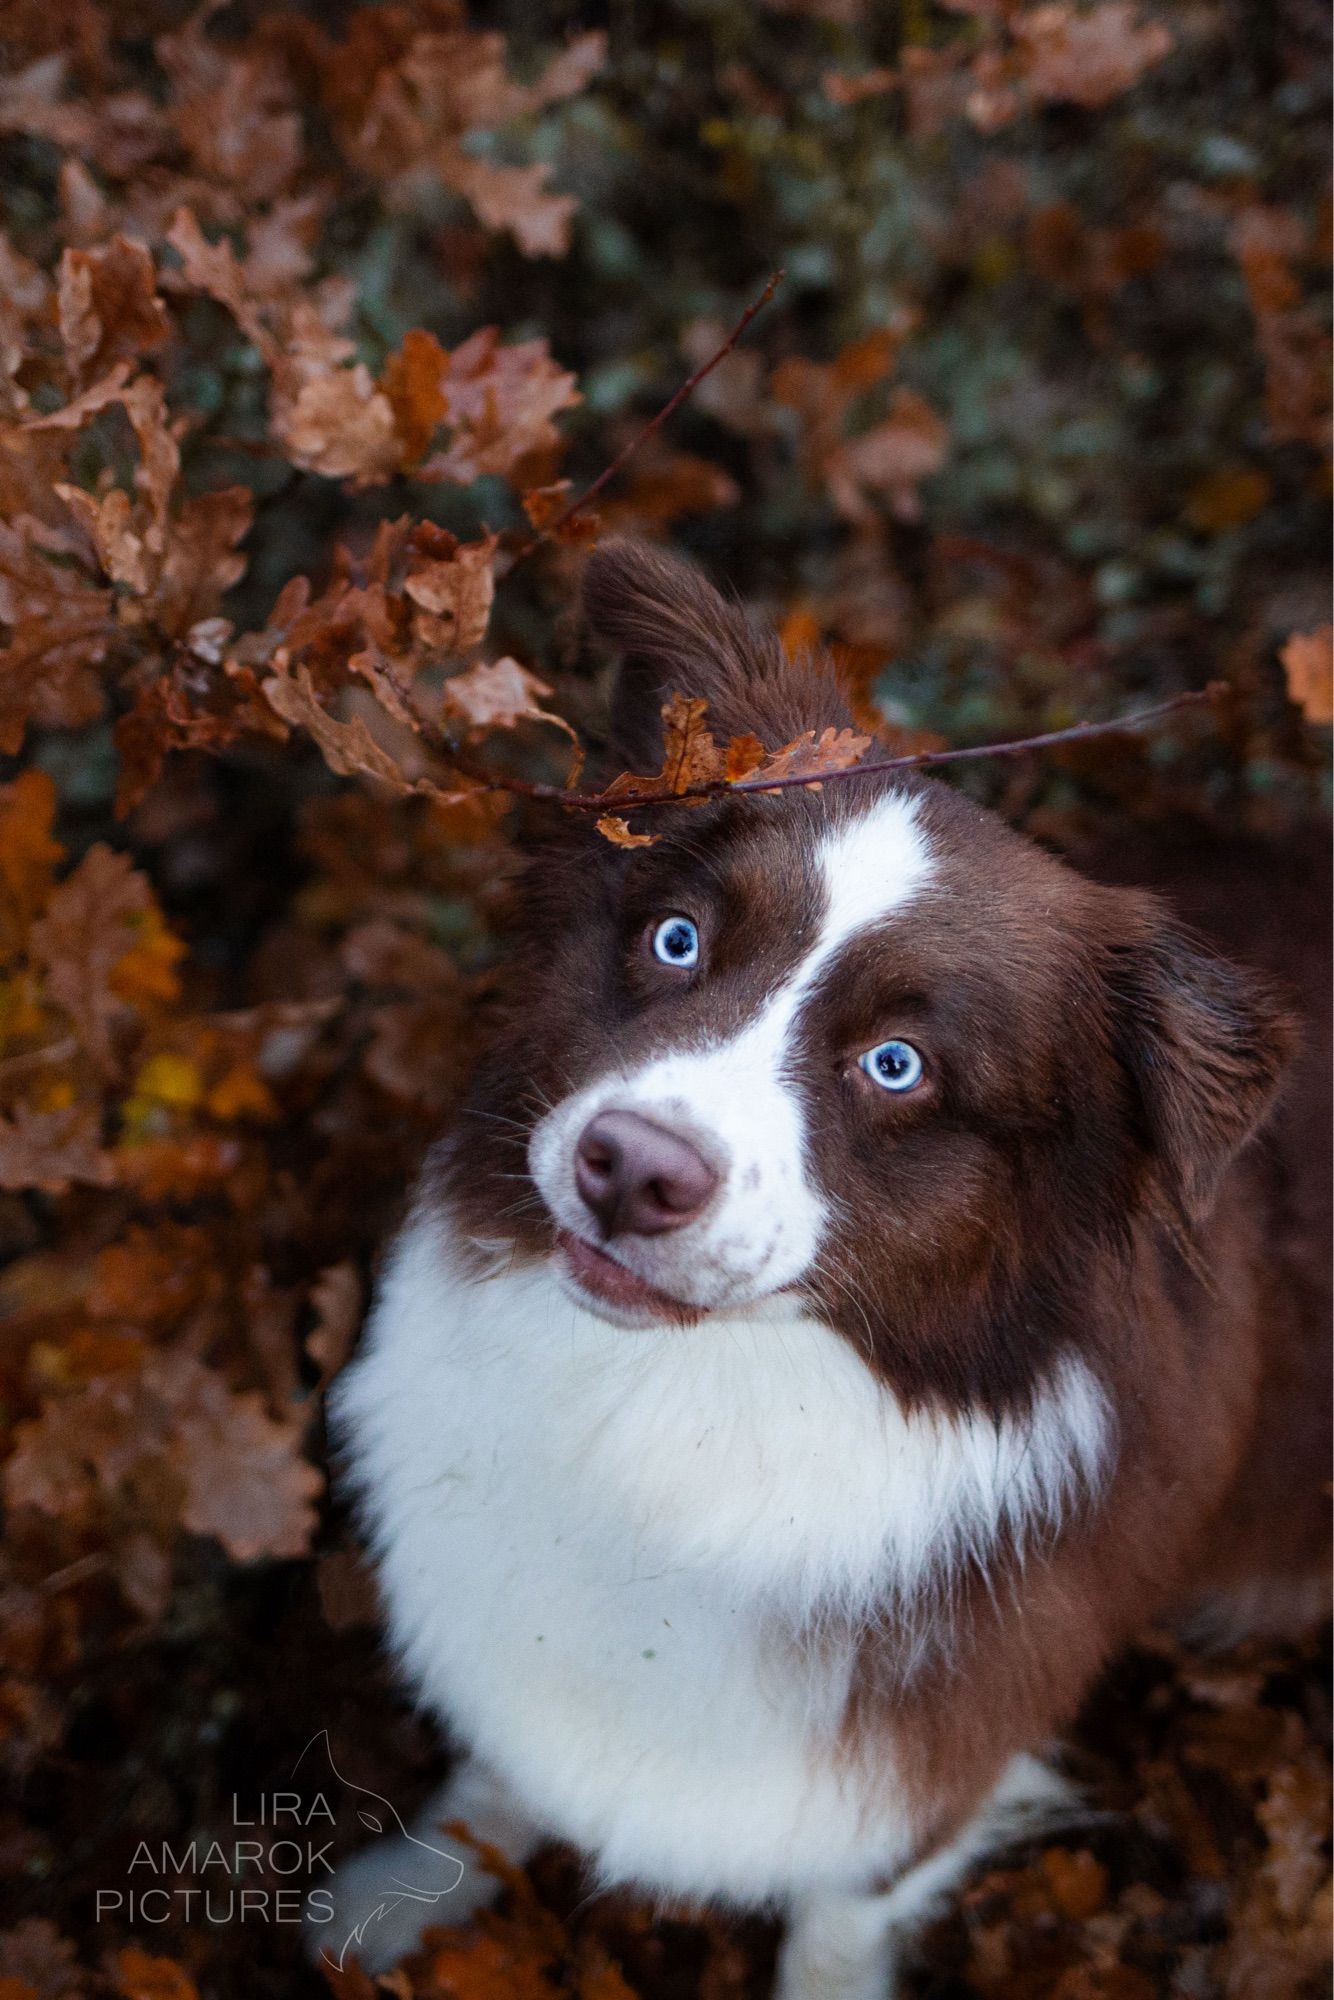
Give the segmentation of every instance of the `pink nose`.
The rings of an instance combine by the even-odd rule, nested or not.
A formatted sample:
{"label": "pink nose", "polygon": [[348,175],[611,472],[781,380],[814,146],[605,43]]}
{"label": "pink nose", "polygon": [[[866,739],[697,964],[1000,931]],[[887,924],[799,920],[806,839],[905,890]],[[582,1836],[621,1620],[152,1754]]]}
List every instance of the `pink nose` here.
{"label": "pink nose", "polygon": [[607,1110],[597,1115],[583,1130],[575,1151],[575,1181],[582,1200],[597,1219],[606,1239],[622,1234],[656,1235],[681,1227],[699,1215],[718,1184],[718,1174],[687,1139],[630,1111]]}

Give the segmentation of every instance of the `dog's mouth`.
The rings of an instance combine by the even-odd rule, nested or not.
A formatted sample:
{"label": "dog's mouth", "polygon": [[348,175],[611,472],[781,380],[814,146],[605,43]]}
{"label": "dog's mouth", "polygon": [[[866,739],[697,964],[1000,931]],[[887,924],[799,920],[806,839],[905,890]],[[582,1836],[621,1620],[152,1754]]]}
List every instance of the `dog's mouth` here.
{"label": "dog's mouth", "polygon": [[556,1230],[557,1255],[563,1270],[576,1291],[602,1315],[621,1325],[640,1326],[668,1320],[683,1325],[697,1324],[707,1309],[683,1301],[663,1292],[594,1245],[562,1227]]}

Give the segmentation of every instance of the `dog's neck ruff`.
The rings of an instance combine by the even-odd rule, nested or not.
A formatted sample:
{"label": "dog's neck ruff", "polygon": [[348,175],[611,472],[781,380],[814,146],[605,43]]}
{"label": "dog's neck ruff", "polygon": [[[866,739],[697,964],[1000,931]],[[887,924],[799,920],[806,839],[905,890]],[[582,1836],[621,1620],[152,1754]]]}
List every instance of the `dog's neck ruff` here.
{"label": "dog's neck ruff", "polygon": [[[407,1231],[388,1275],[368,1352],[349,1398],[360,1431],[393,1430],[401,1453],[410,1402],[418,1476],[428,1476],[433,1426],[445,1461],[456,1448],[456,1426],[442,1412],[470,1401],[498,1465],[521,1458],[593,1543],[611,1522],[641,1575],[671,1567],[795,1622],[873,1618],[944,1584],[964,1566],[984,1562],[1002,1545],[1021,1551],[1054,1533],[1071,1507],[1098,1487],[1108,1470],[1113,1432],[1107,1400],[1084,1361],[1067,1355],[1019,1414],[904,1406],[843,1339],[786,1294],[684,1326],[626,1330],[573,1303],[544,1259],[515,1264],[508,1250],[458,1242],[447,1219],[423,1213]],[[395,1404],[392,1420],[368,1382],[373,1376]]]}

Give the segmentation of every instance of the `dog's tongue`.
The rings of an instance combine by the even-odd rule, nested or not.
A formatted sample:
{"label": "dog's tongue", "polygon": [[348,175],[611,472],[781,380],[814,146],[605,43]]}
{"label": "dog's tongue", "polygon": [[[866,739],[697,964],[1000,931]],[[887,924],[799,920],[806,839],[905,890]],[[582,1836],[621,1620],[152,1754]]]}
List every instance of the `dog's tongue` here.
{"label": "dog's tongue", "polygon": [[660,1291],[603,1252],[567,1231],[559,1230],[557,1237],[558,1246],[573,1276],[587,1291],[610,1304],[633,1309],[690,1324],[701,1317],[701,1310],[679,1301]]}

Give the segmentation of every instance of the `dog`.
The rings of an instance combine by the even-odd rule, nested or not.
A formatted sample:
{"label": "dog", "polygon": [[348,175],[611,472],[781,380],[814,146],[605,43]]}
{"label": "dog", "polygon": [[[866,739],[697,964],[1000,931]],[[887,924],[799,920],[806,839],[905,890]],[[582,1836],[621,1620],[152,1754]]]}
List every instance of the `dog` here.
{"label": "dog", "polygon": [[[421,1828],[459,1820],[519,1862],[551,1836],[582,1850],[595,1885],[632,1884],[664,1904],[782,1910],[781,2000],[885,2000],[914,1932],[980,1857],[1069,1803],[1048,1753],[1103,1665],[1154,1614],[1230,1632],[1286,1629],[1321,1613],[1327,1597],[1319,1092],[1304,1081],[1273,1109],[1301,1056],[1288,996],[1265,975],[1227,961],[1151,893],[1089,880],[942,783],[900,771],[647,813],[655,842],[626,852],[568,813],[533,845],[502,1014],[463,1110],[432,1158],[384,1271],[364,1348],[337,1385],[333,1411],[378,1566],[393,1649],[410,1683],[465,1753]],[[772,746],[852,720],[828,668],[798,661],[684,563],[620,540],[593,552],[582,585],[587,625],[619,658],[611,714],[611,769],[657,770],[668,696],[703,697],[715,735],[752,734]],[[354,1857],[333,1879],[334,1925],[373,1969],[395,1961],[426,1921],[461,1922],[495,1887],[474,1864],[441,1900],[403,1841]]]}

